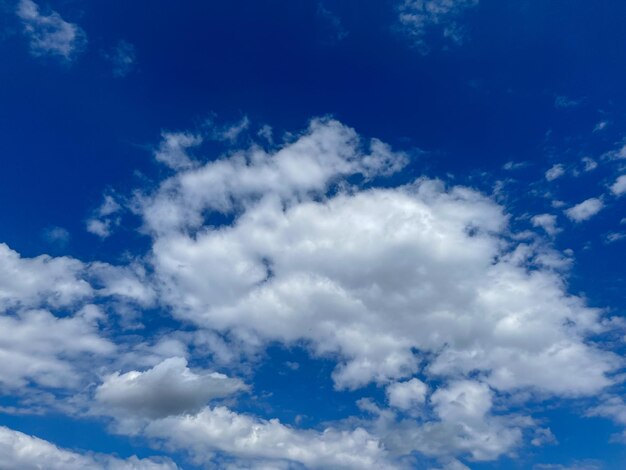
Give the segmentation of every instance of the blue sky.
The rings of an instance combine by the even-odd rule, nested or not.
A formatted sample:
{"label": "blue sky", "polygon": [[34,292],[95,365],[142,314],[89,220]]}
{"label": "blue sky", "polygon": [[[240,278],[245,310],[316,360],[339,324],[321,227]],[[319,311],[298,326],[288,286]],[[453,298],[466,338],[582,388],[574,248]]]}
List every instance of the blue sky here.
{"label": "blue sky", "polygon": [[4,0],[0,10],[0,469],[470,469],[609,470],[626,466],[626,401],[624,384],[626,259],[626,44],[623,35],[624,2],[452,0],[308,1],[152,1]]}

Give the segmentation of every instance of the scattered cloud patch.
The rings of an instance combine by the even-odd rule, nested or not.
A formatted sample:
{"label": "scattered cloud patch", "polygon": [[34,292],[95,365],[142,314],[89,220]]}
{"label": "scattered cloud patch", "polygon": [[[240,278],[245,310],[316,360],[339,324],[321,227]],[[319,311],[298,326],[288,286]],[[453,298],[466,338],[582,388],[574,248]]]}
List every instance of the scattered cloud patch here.
{"label": "scattered cloud patch", "polygon": [[534,227],[539,227],[546,231],[547,235],[553,236],[560,232],[560,230],[557,226],[557,216],[550,214],[540,214],[532,217],[531,222]]}
{"label": "scattered cloud patch", "polygon": [[562,109],[573,108],[577,107],[583,103],[583,99],[576,100],[560,95],[555,98],[554,104],[557,109]]}
{"label": "scattered cloud patch", "polygon": [[114,77],[121,78],[129,74],[132,70],[136,61],[136,51],[134,46],[126,41],[120,40],[112,53],[106,56],[113,66],[113,73]]}
{"label": "scattered cloud patch", "polygon": [[318,3],[316,14],[322,30],[320,38],[322,42],[331,44],[344,40],[349,34],[342,24],[340,18],[335,14],[324,6],[322,2]]}
{"label": "scattered cloud patch", "polygon": [[610,187],[611,192],[616,196],[620,196],[626,193],[626,175],[620,175]]}
{"label": "scattered cloud patch", "polygon": [[603,209],[604,204],[601,198],[590,198],[564,211],[567,217],[575,222],[581,222],[589,219],[595,215]]}
{"label": "scattered cloud patch", "polygon": [[398,6],[398,19],[401,30],[410,37],[416,47],[425,54],[429,49],[427,35],[436,31],[446,39],[457,44],[462,43],[465,35],[464,29],[458,20],[464,12],[478,4],[478,0],[405,0]]}
{"label": "scattered cloud patch", "polygon": [[510,161],[506,163],[505,163],[502,168],[508,171],[512,171],[524,168],[528,166],[530,164],[527,162],[518,162]]}
{"label": "scattered cloud patch", "polygon": [[51,56],[60,58],[66,61],[72,61],[75,57],[86,46],[86,36],[83,30],[77,25],[66,21],[55,11],[51,11],[47,14],[41,12],[39,7],[33,0],[20,0],[17,6],[16,14],[22,21],[25,34],[29,37],[31,53],[35,56]]}
{"label": "scattered cloud patch", "polygon": [[626,233],[620,232],[611,232],[606,235],[606,241],[607,243],[611,243],[622,240],[622,239],[626,238]]}
{"label": "scattered cloud patch", "polygon": [[626,157],[626,144],[623,144],[618,148],[610,151],[604,154],[603,157],[606,158],[613,160],[618,159],[625,159]]}
{"label": "scattered cloud patch", "polygon": [[598,167],[598,163],[593,159],[589,157],[583,157],[582,160],[581,160],[584,166],[583,170],[586,172],[592,171]]}
{"label": "scattered cloud patch", "polygon": [[102,203],[92,216],[86,221],[86,230],[90,233],[104,239],[110,236],[121,221],[119,214],[122,210],[122,206],[112,194],[105,195]]}
{"label": "scattered cloud patch", "polygon": [[595,126],[593,130],[593,132],[598,132],[603,130],[608,126],[609,122],[606,120],[600,120]]}
{"label": "scattered cloud patch", "polygon": [[565,174],[565,168],[563,164],[556,164],[551,167],[551,168],[547,170],[545,174],[545,178],[549,181],[551,181],[555,180],[559,178]]}
{"label": "scattered cloud patch", "polygon": [[70,234],[68,230],[62,227],[54,226],[46,228],[43,232],[43,236],[45,240],[51,244],[56,245],[62,247],[66,246],[70,240]]}

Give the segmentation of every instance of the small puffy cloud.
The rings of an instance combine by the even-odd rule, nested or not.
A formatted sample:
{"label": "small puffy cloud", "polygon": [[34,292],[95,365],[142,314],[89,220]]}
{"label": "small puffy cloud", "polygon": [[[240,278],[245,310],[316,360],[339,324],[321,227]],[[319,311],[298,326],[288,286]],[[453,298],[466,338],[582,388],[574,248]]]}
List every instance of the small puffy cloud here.
{"label": "small puffy cloud", "polygon": [[123,374],[115,373],[107,377],[96,391],[95,398],[105,413],[121,416],[142,417],[153,419],[197,411],[212,399],[225,397],[247,388],[240,380],[229,378],[222,374],[204,371],[194,372],[188,368],[186,358],[174,357],[165,360],[151,369],[143,372],[131,371]]}
{"label": "small puffy cloud", "polygon": [[388,401],[390,405],[402,410],[407,410],[424,404],[428,388],[423,382],[416,378],[411,379],[411,380],[403,382],[397,382],[387,386],[386,392]]}
{"label": "small puffy cloud", "polygon": [[47,441],[4,427],[0,425],[0,468],[7,469],[32,470],[39,470],[44,468],[48,470],[82,470],[86,469],[103,470],[176,470],[180,467],[167,458],[150,458],[140,459],[135,456],[126,459],[122,459],[108,455],[88,453],[79,453],[74,451],[62,449]]}
{"label": "small puffy cloud", "polygon": [[156,160],[171,168],[176,170],[186,168],[193,166],[192,160],[186,151],[191,148],[196,147],[202,143],[202,136],[184,132],[162,132],[162,140],[158,148],[154,153]]}
{"label": "small puffy cloud", "polygon": [[482,419],[488,413],[492,406],[492,394],[487,385],[471,381],[459,381],[451,384],[446,388],[440,388],[431,396],[431,401],[438,416],[445,421],[454,421]]}
{"label": "small puffy cloud", "polygon": [[112,194],[105,195],[102,203],[100,206],[86,222],[86,230],[91,233],[103,239],[109,237],[113,231],[120,223],[120,217],[117,215],[122,211],[122,207]]}
{"label": "small puffy cloud", "polygon": [[128,41],[120,40],[112,53],[106,56],[113,66],[113,73],[114,77],[119,78],[125,77],[133,69],[136,59],[136,54],[135,47]]}
{"label": "small puffy cloud", "polygon": [[539,227],[543,229],[548,235],[553,236],[557,234],[560,230],[557,226],[557,216],[550,214],[540,214],[532,217],[531,222],[534,227]]}
{"label": "small puffy cloud", "polygon": [[531,441],[531,445],[538,447],[546,445],[557,444],[558,442],[556,438],[552,432],[549,428],[537,428],[534,433],[534,435]]}
{"label": "small puffy cloud", "polygon": [[423,52],[427,52],[429,48],[426,39],[428,33],[434,31],[440,32],[443,37],[457,44],[462,42],[464,37],[464,28],[459,24],[458,19],[464,11],[477,5],[479,0],[405,0],[398,6],[398,19],[401,30],[411,38],[415,46]]}
{"label": "small puffy cloud", "polygon": [[598,163],[593,159],[589,157],[583,157],[582,160],[581,160],[584,166],[583,170],[586,172],[592,171],[598,167]]}
{"label": "small puffy cloud", "polygon": [[549,181],[552,181],[564,175],[565,173],[565,168],[563,164],[556,164],[551,167],[551,168],[547,170],[545,174],[545,178]]}
{"label": "small puffy cloud", "polygon": [[20,0],[17,6],[16,14],[22,21],[25,34],[29,37],[31,53],[36,56],[56,56],[70,62],[84,47],[86,43],[86,36],[83,30],[77,25],[66,21],[55,11],[51,11],[47,14],[42,14],[38,6],[33,0]]}
{"label": "small puffy cloud", "polygon": [[598,212],[604,208],[604,204],[601,198],[590,198],[569,208],[564,211],[568,218],[575,222],[581,222],[587,220],[598,213]]}
{"label": "small puffy cloud", "polygon": [[616,180],[611,186],[610,189],[612,193],[616,196],[620,196],[626,193],[626,175],[620,175]]}

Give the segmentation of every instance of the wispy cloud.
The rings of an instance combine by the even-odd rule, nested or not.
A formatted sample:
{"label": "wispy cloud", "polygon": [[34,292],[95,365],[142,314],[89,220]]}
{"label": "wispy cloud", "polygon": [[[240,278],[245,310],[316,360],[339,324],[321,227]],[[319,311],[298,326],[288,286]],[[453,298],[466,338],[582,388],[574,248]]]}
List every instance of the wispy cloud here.
{"label": "wispy cloud", "polygon": [[458,17],[466,10],[477,5],[479,0],[405,0],[398,8],[398,20],[402,31],[412,38],[416,47],[424,53],[429,51],[426,37],[429,32],[437,31],[446,39],[458,44],[463,41],[465,34],[463,26],[458,23]]}
{"label": "wispy cloud", "polygon": [[582,99],[575,100],[570,98],[566,96],[556,96],[554,104],[556,108],[561,109],[573,108],[578,106],[584,103]]}
{"label": "wispy cloud", "polygon": [[136,61],[136,54],[135,47],[127,41],[121,40],[118,43],[114,51],[110,54],[106,56],[109,59],[113,66],[113,75],[118,78],[125,77],[133,68]]}
{"label": "wispy cloud", "polygon": [[328,9],[321,3],[319,2],[316,13],[321,31],[322,35],[321,40],[326,43],[335,43],[344,39],[348,36],[348,32],[344,27],[339,17],[334,13]]}
{"label": "wispy cloud", "polygon": [[35,56],[53,56],[69,62],[74,59],[77,53],[84,49],[87,41],[84,31],[77,25],[64,20],[56,11],[50,11],[47,15],[41,12],[38,5],[31,0],[20,0],[17,7],[16,14],[22,21],[25,34],[30,38],[30,51]]}

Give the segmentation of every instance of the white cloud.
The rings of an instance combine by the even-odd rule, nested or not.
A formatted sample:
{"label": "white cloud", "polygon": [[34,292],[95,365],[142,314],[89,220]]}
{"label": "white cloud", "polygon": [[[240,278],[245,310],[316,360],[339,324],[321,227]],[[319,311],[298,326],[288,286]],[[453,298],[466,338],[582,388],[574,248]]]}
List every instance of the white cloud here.
{"label": "white cloud", "polygon": [[[270,196],[247,210],[233,226],[201,231],[192,238],[182,234],[159,237],[154,244],[154,267],[164,287],[164,297],[177,314],[200,325],[226,331],[246,331],[265,339],[290,343],[302,339],[312,340],[316,353],[340,352],[346,360],[333,375],[339,387],[357,387],[370,381],[402,378],[415,372],[419,359],[410,348],[439,353],[429,369],[439,374],[454,374],[482,368],[499,387],[534,386],[559,392],[584,393],[608,383],[601,373],[611,366],[561,325],[565,318],[578,318],[586,325],[595,315],[577,300],[564,294],[559,276],[549,270],[525,271],[524,264],[536,254],[527,246],[506,257],[496,233],[505,229],[506,219],[497,205],[465,187],[446,192],[440,182],[424,181],[416,185],[393,190],[374,190],[351,195],[339,195],[325,202],[303,202],[285,211],[278,200]],[[569,373],[585,361],[599,362],[594,378]]]}
{"label": "white cloud", "polygon": [[569,208],[564,211],[568,218],[576,222],[581,222],[587,220],[602,210],[604,206],[604,204],[601,198],[590,198]]}
{"label": "white cloud", "polygon": [[494,416],[492,412],[493,404],[493,394],[485,384],[468,380],[459,380],[438,388],[431,397],[430,402],[434,411],[434,420],[421,423],[414,421],[405,421],[393,423],[384,423],[378,430],[388,448],[395,453],[406,454],[416,451],[428,456],[448,460],[453,456],[468,454],[471,459],[477,461],[491,461],[507,453],[513,452],[522,442],[523,429],[533,424],[532,420],[514,415]]}
{"label": "white cloud", "polygon": [[333,120],[314,120],[306,133],[271,156],[259,147],[254,146],[246,151],[237,152],[229,157],[210,162],[194,170],[180,172],[162,183],[157,193],[140,201],[142,214],[147,228],[155,232],[162,233],[185,226],[192,228],[202,226],[204,211],[230,212],[248,201],[252,201],[268,193],[273,193],[282,198],[302,199],[313,193],[325,192],[329,184],[337,181],[343,176],[358,174],[368,177],[397,171],[407,162],[404,155],[391,152],[388,146],[375,139],[370,142],[368,155],[362,152],[362,145],[355,131]]}
{"label": "white cloud", "polygon": [[464,28],[457,22],[457,18],[466,10],[477,5],[479,0],[405,0],[400,4],[398,20],[402,30],[412,38],[416,47],[424,52],[428,50],[426,39],[427,33],[434,29],[441,32],[442,36],[456,43],[462,42],[464,35]]}
{"label": "white cloud", "polygon": [[162,132],[162,140],[159,147],[155,152],[155,156],[156,160],[173,169],[181,169],[193,166],[192,160],[186,150],[199,146],[202,142],[202,136],[189,133]]}
{"label": "white cloud", "polygon": [[539,227],[546,231],[547,235],[553,236],[557,234],[560,230],[557,226],[557,219],[555,215],[549,214],[540,214],[532,217],[531,222],[534,227]]}
{"label": "white cloud", "polygon": [[48,304],[57,307],[69,305],[92,294],[93,290],[89,283],[82,278],[84,273],[84,265],[80,261],[66,257],[60,257],[54,258],[46,255],[42,255],[34,258],[23,258],[5,244],[0,243],[0,311],[10,308],[36,306]]}
{"label": "white cloud", "polygon": [[616,196],[620,196],[626,193],[626,175],[620,175],[616,180],[611,186],[610,189],[612,193]]}
{"label": "white cloud", "polygon": [[388,401],[391,406],[404,410],[410,410],[410,409],[424,404],[428,388],[423,382],[418,379],[414,378],[404,382],[397,382],[388,386],[386,390]]}
{"label": "white cloud", "polygon": [[600,404],[594,407],[587,412],[587,416],[600,416],[609,418],[619,424],[626,426],[626,404],[622,398],[615,396],[606,396]]}
{"label": "white cloud", "polygon": [[[566,294],[562,276],[554,271],[567,265],[560,256],[537,247],[506,244],[507,217],[499,205],[467,187],[445,188],[441,182],[425,180],[394,189],[348,190],[327,198],[322,195],[329,183],[353,173],[384,174],[397,167],[399,156],[375,140],[369,154],[361,153],[357,134],[338,123],[314,121],[309,132],[270,155],[256,149],[179,173],[162,184],[159,191],[142,199],[145,223],[153,232],[152,262],[161,287],[161,296],[177,316],[200,326],[237,335],[256,345],[275,340],[289,344],[305,339],[315,354],[339,353],[341,360],[333,375],[337,387],[357,388],[373,381],[384,383],[412,376],[425,356],[414,351],[430,355],[425,371],[434,376],[456,377],[480,370],[486,382],[499,391],[529,387],[549,393],[575,395],[595,393],[612,382],[606,374],[616,367],[616,358],[587,344],[584,335],[599,328],[596,310],[586,308],[580,298]],[[203,225],[204,217],[212,211],[226,211],[239,210],[232,224],[218,227]],[[591,374],[576,374],[583,363]]]}
{"label": "white cloud", "polygon": [[113,195],[109,194],[104,196],[102,204],[86,222],[86,229],[88,232],[98,236],[103,239],[108,237],[113,233],[113,229],[119,225],[121,220],[118,214],[122,211],[123,208]]}
{"label": "white cloud", "polygon": [[117,297],[144,305],[149,305],[154,299],[154,292],[152,286],[145,282],[145,271],[139,265],[131,264],[119,267],[100,262],[85,264],[76,259],[67,257],[52,257],[48,255],[41,255],[34,258],[25,258],[5,244],[0,244],[0,310],[45,307],[54,309],[71,307],[95,297]]}
{"label": "white cloud", "polygon": [[151,369],[143,372],[131,371],[123,374],[115,373],[107,377],[96,391],[95,398],[106,413],[122,417],[144,417],[152,419],[198,411],[210,400],[231,395],[246,388],[240,380],[229,378],[222,374],[204,371],[194,372],[187,367],[187,361],[180,357],[173,357],[165,360]]}
{"label": "white cloud", "polygon": [[[231,152],[217,160],[190,159],[185,146],[169,145],[165,134],[161,150],[183,153],[168,160],[173,173],[152,192],[138,195],[131,207],[141,217],[153,244],[142,265],[136,260],[123,267],[52,257],[24,258],[0,244],[0,306],[10,314],[0,318],[0,352],[7,355],[0,372],[5,387],[19,387],[29,383],[67,387],[86,383],[82,370],[91,358],[104,382],[94,391],[91,412],[112,417],[117,432],[140,435],[171,450],[186,450],[199,464],[223,458],[280,469],[292,462],[313,468],[393,468],[397,459],[417,451],[451,465],[454,457],[493,460],[520,447],[526,428],[537,428],[531,418],[494,411],[495,399],[500,407],[513,395],[591,396],[616,382],[612,375],[624,362],[588,339],[607,330],[599,309],[588,308],[582,298],[567,293],[566,257],[541,245],[522,241],[510,229],[505,208],[475,190],[424,178],[400,186],[362,189],[405,166],[407,158],[376,139],[365,141],[351,128],[324,118],[270,153],[257,146]],[[251,356],[273,342],[306,346],[310,354],[337,360],[332,377],[337,388],[357,389],[373,382],[386,387],[389,407],[372,422],[353,418],[320,431],[296,429],[275,420],[265,420],[206,403],[244,389],[242,381],[187,367],[188,350],[226,364],[242,350]],[[81,304],[112,297],[148,307],[156,305],[197,328],[124,350],[114,367],[96,359],[120,348],[100,337],[101,310],[92,305],[72,314]],[[101,218],[117,216],[122,206],[111,196],[95,214]],[[531,223],[548,231],[557,231],[554,216],[540,213]],[[68,309],[63,318],[31,308]],[[418,372],[430,387],[414,377]],[[224,223],[214,223],[216,213]]]}
{"label": "white cloud", "polygon": [[14,316],[0,315],[0,385],[13,389],[24,387],[32,382],[44,387],[71,388],[80,384],[82,375],[81,369],[87,366],[86,362],[92,361],[94,357],[113,354],[115,346],[99,335],[97,320],[93,315],[93,308],[87,308],[73,316],[58,318],[43,310],[27,310]]}
{"label": "white cloud", "polygon": [[108,455],[88,453],[83,453],[62,449],[47,441],[4,427],[0,426],[0,468],[6,469],[33,470],[39,470],[44,468],[48,470],[83,470],[87,469],[114,470],[175,470],[180,468],[170,460],[163,458],[154,458],[140,459],[134,456],[127,459],[122,459]]}
{"label": "white cloud", "polygon": [[622,144],[620,148],[605,153],[603,156],[610,159],[622,159],[626,158],[626,144]]}
{"label": "white cloud", "polygon": [[296,462],[312,469],[386,469],[397,468],[389,462],[387,454],[379,441],[362,428],[346,431],[327,427],[322,433],[310,430],[295,430],[274,419],[264,420],[236,413],[224,407],[206,408],[197,414],[171,417],[153,421],[147,425],[144,432],[146,436],[161,440],[167,448],[187,450],[197,463],[206,463],[215,458],[215,452],[221,452],[242,459],[266,460],[269,468],[276,468],[275,462]]}
{"label": "white cloud", "polygon": [[565,173],[565,168],[563,164],[556,164],[551,167],[551,168],[547,170],[545,174],[545,178],[549,181],[552,181],[564,175]]}
{"label": "white cloud", "polygon": [[84,47],[86,43],[86,37],[84,31],[77,25],[66,21],[56,12],[51,10],[49,14],[42,14],[37,4],[31,0],[19,0],[16,13],[23,23],[24,30],[30,40],[30,49],[32,54],[36,56],[43,56],[47,55],[56,56],[68,61],[72,60]]}

